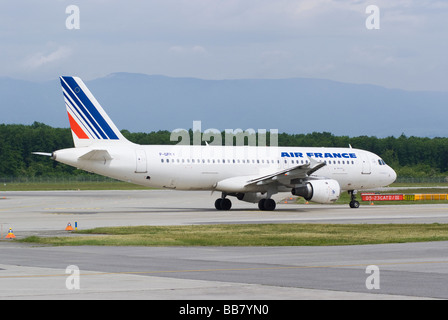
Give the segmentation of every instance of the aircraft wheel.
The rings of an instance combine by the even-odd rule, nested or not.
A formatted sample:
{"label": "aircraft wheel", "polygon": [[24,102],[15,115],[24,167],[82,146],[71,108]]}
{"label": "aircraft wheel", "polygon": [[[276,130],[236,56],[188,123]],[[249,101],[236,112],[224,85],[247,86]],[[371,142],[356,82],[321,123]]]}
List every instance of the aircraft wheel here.
{"label": "aircraft wheel", "polygon": [[260,210],[267,211],[271,211],[275,210],[276,206],[276,204],[274,200],[272,199],[262,199],[258,202],[258,206]]}
{"label": "aircraft wheel", "polygon": [[276,204],[274,200],[272,199],[266,199],[266,201],[264,203],[264,210],[268,211],[272,211],[275,210],[276,206]]}
{"label": "aircraft wheel", "polygon": [[215,208],[218,210],[223,210],[222,207],[222,200],[223,200],[222,198],[218,198],[217,200],[216,198],[215,204]]}
{"label": "aircraft wheel", "polygon": [[355,201],[351,201],[349,204],[350,208],[359,208],[360,205],[358,201],[354,200]]}
{"label": "aircraft wheel", "polygon": [[226,198],[223,198],[221,202],[221,210],[230,210],[232,206],[232,204],[230,200]]}

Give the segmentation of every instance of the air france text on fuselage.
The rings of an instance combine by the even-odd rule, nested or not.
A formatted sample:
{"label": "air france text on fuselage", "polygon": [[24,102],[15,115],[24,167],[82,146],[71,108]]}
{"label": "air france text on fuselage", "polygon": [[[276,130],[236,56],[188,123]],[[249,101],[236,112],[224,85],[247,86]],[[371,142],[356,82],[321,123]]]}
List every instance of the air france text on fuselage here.
{"label": "air france text on fuselage", "polygon": [[326,153],[310,152],[306,153],[298,152],[281,152],[281,157],[298,158],[304,158],[305,156],[309,157],[320,158],[347,158],[345,159],[353,158],[357,158],[356,154],[354,153]]}

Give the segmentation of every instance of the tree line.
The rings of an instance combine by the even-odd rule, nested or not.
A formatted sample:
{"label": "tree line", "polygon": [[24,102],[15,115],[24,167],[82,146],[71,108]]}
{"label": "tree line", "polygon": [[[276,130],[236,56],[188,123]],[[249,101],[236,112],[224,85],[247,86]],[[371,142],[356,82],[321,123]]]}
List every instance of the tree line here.
{"label": "tree line", "polygon": [[[369,136],[350,137],[346,136],[336,136],[327,132],[315,132],[307,134],[292,134],[282,133],[278,134],[278,146],[327,147],[351,147],[367,150],[379,155],[387,163],[397,171],[399,177],[437,177],[448,176],[448,138],[409,137],[405,136],[380,138]],[[31,125],[24,125],[0,124],[0,177],[21,177],[81,175],[86,173],[76,169],[51,160],[47,157],[33,155],[32,152],[50,152],[61,149],[74,147],[70,128],[54,128],[39,122],[35,122]],[[131,141],[138,144],[175,144],[179,141],[170,141],[171,132],[167,130],[147,133],[133,133],[123,129],[122,134]],[[267,132],[267,146],[270,140],[269,132]],[[191,144],[193,142],[193,134],[190,129]],[[225,142],[225,133],[223,132],[221,141]]]}

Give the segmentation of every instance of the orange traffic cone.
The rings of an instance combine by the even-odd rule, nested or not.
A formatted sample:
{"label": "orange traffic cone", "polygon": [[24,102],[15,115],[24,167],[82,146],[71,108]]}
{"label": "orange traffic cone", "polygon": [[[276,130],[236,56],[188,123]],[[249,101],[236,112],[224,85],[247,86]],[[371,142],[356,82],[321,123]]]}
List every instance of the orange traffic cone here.
{"label": "orange traffic cone", "polygon": [[67,227],[66,226],[65,231],[73,231],[73,227],[72,227],[70,222],[68,222]]}
{"label": "orange traffic cone", "polygon": [[16,237],[13,232],[11,227],[10,229],[9,227],[9,231],[6,237],[4,238],[9,239],[15,239]]}

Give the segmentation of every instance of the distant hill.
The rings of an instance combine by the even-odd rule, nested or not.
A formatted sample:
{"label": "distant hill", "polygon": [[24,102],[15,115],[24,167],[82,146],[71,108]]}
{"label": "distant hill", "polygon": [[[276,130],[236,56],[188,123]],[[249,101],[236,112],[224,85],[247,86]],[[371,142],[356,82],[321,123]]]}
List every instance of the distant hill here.
{"label": "distant hill", "polygon": [[[351,84],[319,79],[294,78],[290,79],[278,79],[206,80],[191,78],[177,78],[155,75],[124,73],[116,73],[87,82],[86,84],[120,129],[126,129],[132,132],[147,132],[161,130],[173,130],[177,128],[190,129],[194,120],[202,120],[202,129],[215,128],[221,131],[227,129],[277,129],[281,132],[293,133],[330,132],[336,135],[358,136],[363,135],[382,137],[400,135],[430,137],[440,136],[448,138],[448,127],[445,123],[448,105],[448,92],[407,91],[370,85]],[[36,121],[57,127],[69,127],[58,78],[51,82],[37,83],[0,77],[0,123],[13,123],[30,124]]]}

